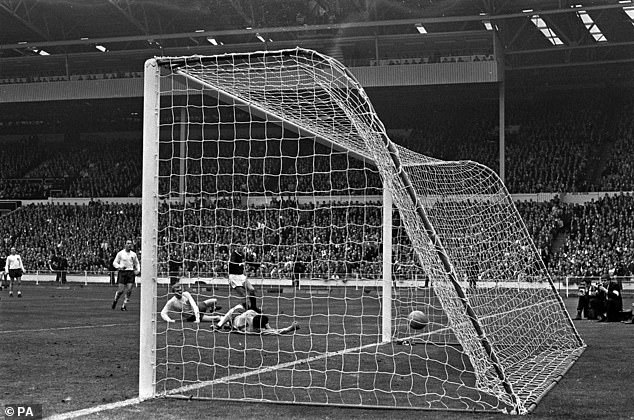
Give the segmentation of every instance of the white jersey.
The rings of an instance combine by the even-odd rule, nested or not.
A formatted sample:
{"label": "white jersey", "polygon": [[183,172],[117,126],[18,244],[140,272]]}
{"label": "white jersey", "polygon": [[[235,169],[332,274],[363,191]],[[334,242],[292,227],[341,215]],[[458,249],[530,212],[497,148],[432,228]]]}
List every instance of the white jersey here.
{"label": "white jersey", "polygon": [[17,254],[13,254],[8,256],[7,257],[5,265],[5,272],[9,272],[9,270],[14,269],[20,269],[25,272],[21,257]]}
{"label": "white jersey", "polygon": [[177,312],[181,313],[188,315],[194,315],[194,310],[191,303],[192,297],[190,293],[184,290],[180,299],[174,296],[166,302],[166,307],[168,311]]}
{"label": "white jersey", "polygon": [[233,319],[233,326],[235,329],[242,330],[246,332],[256,332],[260,329],[255,329],[253,325],[253,318],[259,314],[253,310],[247,310],[239,315]]}
{"label": "white jersey", "polygon": [[[185,316],[195,316],[198,311],[198,306],[193,298],[189,292],[183,290],[181,298],[175,296],[171,297],[166,303],[161,312],[161,317],[168,322],[171,318],[168,316],[169,312],[181,313]],[[196,308],[193,307],[196,305]]]}
{"label": "white jersey", "polygon": [[116,269],[140,271],[140,265],[136,253],[133,251],[127,251],[124,249],[118,252],[114,260],[113,265]]}

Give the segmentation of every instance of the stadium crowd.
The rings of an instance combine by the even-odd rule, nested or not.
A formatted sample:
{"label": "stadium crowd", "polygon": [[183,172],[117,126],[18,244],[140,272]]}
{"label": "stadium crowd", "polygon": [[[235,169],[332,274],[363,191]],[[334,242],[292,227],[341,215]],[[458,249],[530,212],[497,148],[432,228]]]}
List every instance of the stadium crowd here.
{"label": "stadium crowd", "polygon": [[79,142],[47,142],[40,140],[35,135],[21,140],[5,142],[0,150],[0,198],[11,199],[44,199],[51,196],[72,197],[128,197],[140,183],[141,173],[141,148],[140,141],[135,142],[124,139],[96,139]]}
{"label": "stadium crowd", "polygon": [[[267,205],[245,207],[237,197],[234,202],[220,199],[211,206],[162,204],[158,214],[170,215],[169,227],[165,217],[160,218],[162,272],[168,272],[167,260],[176,259],[186,275],[224,275],[230,246],[240,241],[251,246],[251,271],[267,277],[290,276],[298,263],[302,272],[321,278],[371,278],[381,273],[381,208],[379,202],[367,204],[337,202],[334,206],[302,204],[289,200],[273,201]],[[110,269],[110,262],[119,245],[132,237],[136,246],[140,246],[140,205],[106,203],[92,201],[87,205],[33,204],[21,207],[5,216],[0,230],[4,250],[14,246],[19,249],[30,271],[47,270],[53,253],[67,257],[70,272],[104,272]],[[554,276],[600,276],[612,267],[620,275],[632,275],[634,267],[634,195],[624,194],[581,205],[566,204],[557,199],[546,202],[518,202],[518,209],[543,259]],[[394,247],[400,275],[420,274],[407,237],[402,231],[395,234]],[[397,213],[395,233],[401,229]],[[563,243],[554,248],[556,239]]]}
{"label": "stadium crowd", "polygon": [[[605,191],[626,191],[628,179],[632,179],[628,170],[631,156],[632,122],[629,116],[634,109],[632,103],[618,110],[608,106],[602,110],[593,100],[579,99],[575,107],[570,107],[568,101],[551,99],[508,105],[505,141],[505,183],[510,193]],[[432,118],[422,122],[421,126],[405,134],[397,135],[395,141],[423,154],[445,160],[473,160],[496,170],[499,168],[498,120],[497,107],[464,106],[457,110],[439,108],[427,111]],[[597,166],[603,170],[603,179],[593,172]]]}
{"label": "stadium crowd", "polygon": [[[285,199],[265,205],[245,205],[246,192],[281,197],[325,195],[336,201],[338,196],[380,195],[380,179],[375,167],[348,154],[304,139],[277,139],[250,141],[218,142],[217,146],[198,150],[195,142],[190,146],[189,173],[184,179],[191,195],[201,194],[216,200],[206,213],[194,206],[176,211],[184,217],[171,223],[178,232],[166,230],[163,252],[177,260],[188,273],[223,273],[229,245],[239,239],[254,245],[252,269],[267,275],[287,274],[297,266],[317,277],[375,276],[381,270],[381,207],[338,203],[331,210]],[[89,205],[54,205],[44,202],[24,206],[4,216],[1,231],[5,253],[13,245],[19,249],[30,270],[46,270],[52,253],[61,252],[68,258],[69,271],[106,271],[113,252],[127,237],[140,237],[140,205],[99,202],[110,197],[139,197],[141,190],[141,141],[114,137],[52,142],[29,136],[19,139],[3,140],[0,149],[0,197],[7,199],[46,199],[51,196],[95,198]],[[552,99],[552,103],[530,102],[522,105],[523,112],[510,110],[507,141],[507,186],[511,193],[595,191],[599,190],[634,190],[632,167],[633,102],[603,111],[589,102],[579,101],[573,110]],[[628,193],[583,204],[566,204],[557,199],[546,202],[517,202],[518,209],[537,248],[552,273],[557,276],[599,275],[609,268],[631,275],[634,252],[634,228],[631,221],[633,198]],[[489,108],[466,104],[458,113],[436,109],[415,128],[391,135],[396,142],[424,154],[446,160],[470,159],[497,168],[497,127]],[[401,272],[418,273],[407,239],[399,239],[397,256]],[[181,176],[162,178],[158,189],[162,195],[178,192]],[[195,231],[190,226],[245,226],[239,228]],[[231,192],[240,204],[227,205]],[[111,227],[125,225],[125,233]],[[172,245],[183,241],[185,245],[178,248]]]}
{"label": "stadium crowd", "polygon": [[[510,193],[606,191],[630,191],[634,189],[634,170],[632,166],[634,121],[629,117],[634,110],[634,101],[602,108],[591,100],[577,99],[575,107],[565,106],[571,101],[551,99],[509,104],[505,157],[505,183]],[[204,154],[198,141],[188,143],[189,162],[188,172],[195,177],[202,173],[211,175],[202,183],[208,192],[231,192],[237,189],[253,192],[269,191],[274,193],[312,191],[347,193],[350,185],[365,185],[350,193],[364,195],[379,193],[380,180],[376,168],[347,154],[304,139],[261,139],[272,129],[265,124],[253,126],[252,132],[243,133],[238,123],[235,132],[242,139],[234,142],[218,141],[216,147],[205,147]],[[0,197],[16,199],[44,199],[50,196],[97,198],[139,196],[141,181],[141,139],[88,137],[77,141],[44,141],[33,135],[19,140],[3,141],[0,146]],[[390,135],[395,142],[425,155],[444,160],[474,160],[497,171],[499,165],[497,115],[494,107],[477,104],[466,104],[454,112],[435,105],[420,111],[428,118],[421,118],[417,127]],[[230,114],[223,108],[213,120],[213,115],[200,115],[212,129],[224,130],[228,121],[241,122],[248,117]],[[189,182],[188,186],[196,194],[197,183]],[[161,150],[163,155],[178,151]],[[164,184],[160,188],[175,188]]]}
{"label": "stadium crowd", "polygon": [[68,271],[73,272],[103,272],[107,270],[119,247],[130,237],[138,238],[140,234],[141,213],[139,204],[103,204],[96,201],[88,205],[73,205],[33,204],[21,207],[17,210],[3,217],[0,234],[6,254],[11,246],[18,248],[29,271],[48,270],[51,256],[55,254],[63,255],[68,261]]}

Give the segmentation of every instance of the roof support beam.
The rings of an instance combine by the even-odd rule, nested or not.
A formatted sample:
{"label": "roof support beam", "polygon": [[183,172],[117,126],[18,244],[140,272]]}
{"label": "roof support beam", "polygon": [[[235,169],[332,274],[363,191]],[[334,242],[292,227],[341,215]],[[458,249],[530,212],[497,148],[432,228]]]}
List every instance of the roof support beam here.
{"label": "roof support beam", "polygon": [[506,50],[507,49],[511,48],[514,44],[521,36],[523,31],[527,26],[531,24],[529,19],[525,19],[522,23],[520,27],[516,30],[514,35],[512,36],[510,40],[508,40],[504,46]]}
{"label": "roof support beam", "polygon": [[22,0],[15,1],[11,0],[2,0],[0,3],[0,10],[3,10],[12,17],[26,27],[43,40],[50,41],[51,38],[49,34],[42,32],[40,28],[33,23],[30,17],[30,12],[37,6],[38,2],[33,2],[29,3]]}
{"label": "roof support beam", "polygon": [[566,31],[565,31],[558,25],[557,24],[555,20],[546,18],[544,20],[550,28],[554,30],[557,36],[563,41],[565,45],[577,45],[581,42],[571,40],[567,35]]}
{"label": "roof support beam", "polygon": [[230,3],[234,11],[239,15],[240,15],[245,22],[248,26],[252,26],[253,24],[253,20],[245,11],[242,5],[239,0],[230,0]]}
{"label": "roof support beam", "polygon": [[108,0],[108,3],[114,7],[136,28],[142,33],[147,35],[150,31],[148,26],[147,21],[141,22],[134,16],[131,10],[130,4],[128,0]]}

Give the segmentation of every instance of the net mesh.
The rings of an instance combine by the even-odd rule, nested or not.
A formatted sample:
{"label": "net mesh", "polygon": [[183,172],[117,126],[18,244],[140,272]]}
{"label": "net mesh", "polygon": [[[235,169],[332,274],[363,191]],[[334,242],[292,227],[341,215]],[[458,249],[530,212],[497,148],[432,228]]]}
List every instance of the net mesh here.
{"label": "net mesh", "polygon": [[[246,246],[247,275],[256,290],[258,304],[276,329],[298,322],[300,329],[284,335],[246,334],[214,329],[211,323],[158,324],[156,332],[156,389],[159,394],[262,401],[416,408],[527,412],[574,362],[584,347],[504,185],[490,169],[471,161],[443,162],[392,144],[361,86],[339,62],[313,51],[295,50],[202,57],[160,58],[159,187],[158,251],[159,277],[191,284],[194,296],[200,301],[213,297],[226,309],[244,301],[228,286],[228,258],[236,245]],[[391,300],[386,300],[382,271],[382,212],[393,211]],[[424,329],[412,330],[407,319],[412,310],[423,310],[429,322]],[[381,195],[384,188],[390,191],[395,208],[384,210]],[[389,305],[389,340],[385,339],[384,305]],[[159,288],[158,311],[168,298],[168,288]]]}

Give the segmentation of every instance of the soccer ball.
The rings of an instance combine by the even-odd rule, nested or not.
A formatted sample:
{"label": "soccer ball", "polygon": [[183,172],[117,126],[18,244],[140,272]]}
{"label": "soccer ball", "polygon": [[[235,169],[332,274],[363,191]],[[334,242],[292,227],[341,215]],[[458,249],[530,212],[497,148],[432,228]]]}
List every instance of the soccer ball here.
{"label": "soccer ball", "polygon": [[415,310],[410,313],[408,317],[409,321],[409,324],[412,329],[419,330],[424,329],[427,325],[429,321],[423,312],[418,310]]}

